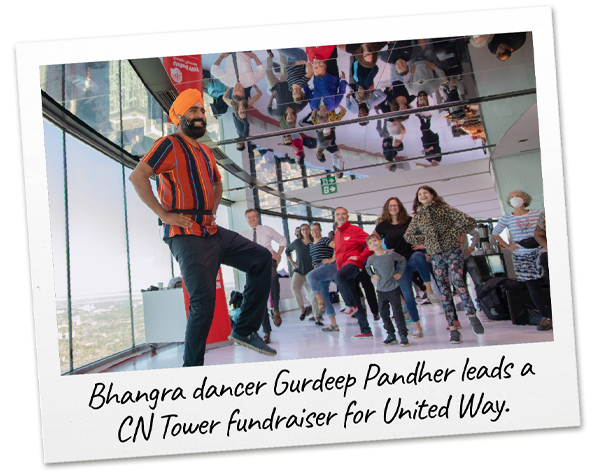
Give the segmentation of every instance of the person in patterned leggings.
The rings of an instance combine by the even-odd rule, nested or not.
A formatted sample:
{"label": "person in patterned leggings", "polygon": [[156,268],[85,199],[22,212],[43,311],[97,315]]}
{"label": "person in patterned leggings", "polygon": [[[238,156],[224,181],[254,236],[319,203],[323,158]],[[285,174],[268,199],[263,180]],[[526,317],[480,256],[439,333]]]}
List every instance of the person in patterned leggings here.
{"label": "person in patterned leggings", "polygon": [[430,186],[422,186],[417,191],[413,204],[414,216],[404,235],[404,239],[409,243],[413,244],[415,249],[425,249],[430,256],[436,282],[442,295],[441,302],[445,312],[450,332],[450,343],[458,344],[463,340],[458,328],[460,324],[455,318],[451,285],[457,290],[463,303],[473,330],[476,334],[484,334],[484,329],[476,314],[476,310],[470,297],[464,279],[464,261],[461,249],[461,241],[467,233],[474,229],[477,223],[475,219],[450,206]]}

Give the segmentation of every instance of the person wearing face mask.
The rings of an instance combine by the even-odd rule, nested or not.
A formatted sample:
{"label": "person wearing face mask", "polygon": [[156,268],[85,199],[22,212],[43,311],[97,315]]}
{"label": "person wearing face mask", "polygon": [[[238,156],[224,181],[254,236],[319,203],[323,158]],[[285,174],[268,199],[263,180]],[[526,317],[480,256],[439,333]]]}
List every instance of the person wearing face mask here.
{"label": "person wearing face mask", "polygon": [[474,333],[483,334],[484,328],[476,315],[476,311],[464,280],[464,261],[461,246],[461,237],[475,228],[477,224],[475,219],[450,206],[430,186],[421,186],[417,191],[413,204],[414,216],[404,234],[405,241],[413,245],[413,249],[418,250],[422,249],[430,255],[436,283],[442,295],[441,301],[447,320],[451,344],[459,344],[463,339],[458,329],[460,325],[455,316],[453,301],[453,296],[450,284],[458,291]]}
{"label": "person wearing face mask", "polygon": [[[514,268],[517,280],[526,284],[533,302],[543,318],[536,328],[541,331],[552,330],[552,318],[550,301],[542,291],[542,284],[543,270],[539,262],[541,248],[534,237],[535,231],[542,211],[525,209],[530,205],[532,198],[526,192],[519,190],[509,192],[506,202],[513,208],[513,213],[502,216],[494,228],[492,234],[493,238],[497,241],[500,247],[512,251]],[[512,238],[515,243],[510,245],[501,238],[500,234],[505,228],[509,229]]]}

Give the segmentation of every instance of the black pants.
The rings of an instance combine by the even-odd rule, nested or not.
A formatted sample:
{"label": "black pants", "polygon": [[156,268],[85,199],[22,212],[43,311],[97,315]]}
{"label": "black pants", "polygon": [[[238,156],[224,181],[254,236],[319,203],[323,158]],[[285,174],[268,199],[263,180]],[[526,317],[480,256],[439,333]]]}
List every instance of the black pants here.
{"label": "black pants", "polygon": [[[270,293],[273,304],[274,311],[279,311],[280,295],[280,288],[279,277],[277,271],[277,261],[271,258],[271,270]],[[270,318],[267,305],[265,309],[265,314],[262,323],[263,333],[271,333],[272,329],[270,322]]]}
{"label": "black pants", "polygon": [[379,305],[379,313],[383,321],[384,328],[389,336],[395,336],[395,331],[394,326],[390,317],[390,304],[391,304],[393,315],[399,335],[407,335],[408,333],[404,316],[402,311],[401,296],[401,292],[399,286],[397,288],[391,291],[385,292],[377,290],[377,294]]}
{"label": "black pants", "polygon": [[358,295],[362,297],[362,293],[360,289],[360,285],[362,285],[367,302],[371,311],[374,316],[379,314],[377,295],[370,276],[367,272],[363,269],[358,276],[356,283],[356,290]]}
{"label": "black pants", "polygon": [[544,286],[550,286],[549,273],[548,254],[547,252],[543,252],[540,256],[540,264],[544,270],[544,274],[542,278],[542,282]]}
{"label": "black pants", "polygon": [[348,308],[349,307],[357,306],[358,310],[356,315],[362,334],[370,334],[371,330],[368,323],[365,311],[361,303],[356,284],[357,278],[361,271],[359,267],[352,264],[347,264],[336,271],[334,275],[334,280]]}
{"label": "black pants", "polygon": [[537,279],[525,281],[525,285],[526,284],[533,302],[543,318],[552,318],[551,306],[551,302],[542,289],[542,285],[543,281],[541,277]]}
{"label": "black pants", "polygon": [[272,257],[268,250],[230,230],[219,228],[216,234],[207,237],[193,236],[177,236],[165,240],[179,265],[182,277],[189,295],[189,310],[185,336],[184,358],[184,366],[203,366],[207,338],[213,320],[216,295],[216,277],[221,264],[228,265],[247,273],[248,277],[244,289],[240,315],[232,330],[241,336],[247,336],[258,330],[265,314],[269,290],[269,286],[263,284],[269,281]]}

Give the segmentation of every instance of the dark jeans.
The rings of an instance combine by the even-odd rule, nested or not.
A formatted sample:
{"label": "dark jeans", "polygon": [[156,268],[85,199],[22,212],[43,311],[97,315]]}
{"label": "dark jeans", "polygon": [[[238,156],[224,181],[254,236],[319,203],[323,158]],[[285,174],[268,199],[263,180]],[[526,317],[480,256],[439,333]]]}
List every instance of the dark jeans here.
{"label": "dark jeans", "polygon": [[544,274],[542,278],[542,283],[546,286],[550,286],[548,260],[548,252],[544,252],[540,254],[540,264],[544,270]]}
{"label": "dark jeans", "polygon": [[271,255],[267,249],[254,243],[234,232],[220,227],[215,235],[204,237],[189,235],[165,239],[179,265],[182,277],[189,295],[189,309],[185,337],[184,358],[184,366],[203,366],[207,338],[213,320],[216,295],[216,277],[221,264],[228,265],[247,273],[248,277],[243,292],[243,299],[238,320],[234,323],[233,330],[241,336],[247,336],[258,330],[264,316],[269,292],[269,288],[261,283],[268,281],[271,270],[270,265]]}
{"label": "dark jeans", "polygon": [[363,287],[367,302],[371,311],[373,315],[379,315],[378,306],[377,295],[370,276],[367,272],[363,269],[358,276],[358,278],[356,281],[356,285],[357,293],[359,297],[363,294],[360,289],[360,284]]}
{"label": "dark jeans", "polygon": [[279,276],[277,270],[277,265],[278,267],[277,261],[271,258],[271,278],[270,293],[272,301],[274,311],[279,311],[280,297],[280,287]]}
{"label": "dark jeans", "polygon": [[402,310],[400,287],[397,288],[389,292],[377,291],[377,295],[379,304],[379,313],[383,321],[384,328],[389,336],[395,336],[395,331],[394,326],[390,317],[390,304],[391,304],[393,315],[399,335],[407,335],[408,333],[404,316]]}
{"label": "dark jeans", "polygon": [[[270,294],[273,305],[274,311],[279,311],[280,295],[280,288],[279,277],[277,271],[277,262],[271,258],[272,263],[271,268],[271,273]],[[271,333],[272,329],[270,322],[270,318],[267,305],[265,309],[265,314],[262,323],[263,333]]]}
{"label": "dark jeans", "polygon": [[473,257],[469,256],[465,261],[464,265],[465,267],[464,271],[464,275],[469,274],[474,284],[477,298],[479,298],[480,293],[483,286],[483,280],[477,263]]}
{"label": "dark jeans", "polygon": [[356,280],[361,271],[361,270],[358,266],[351,264],[347,264],[336,271],[333,277],[335,282],[337,285],[347,306],[352,307],[356,306],[358,310],[356,314],[362,334],[371,334],[371,330],[368,323],[365,310],[362,306],[358,293],[357,294]]}
{"label": "dark jeans", "polygon": [[551,302],[546,296],[542,289],[542,278],[537,279],[525,281],[525,282],[529,291],[531,298],[536,307],[539,311],[542,318],[552,318],[551,306]]}

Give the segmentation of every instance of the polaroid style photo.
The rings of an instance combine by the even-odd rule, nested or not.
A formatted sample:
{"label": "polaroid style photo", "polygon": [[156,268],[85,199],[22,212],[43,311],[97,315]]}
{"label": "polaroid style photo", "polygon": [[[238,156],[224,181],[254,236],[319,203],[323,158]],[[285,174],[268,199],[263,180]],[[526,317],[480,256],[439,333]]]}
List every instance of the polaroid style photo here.
{"label": "polaroid style photo", "polygon": [[[249,28],[234,36],[224,30],[169,35],[120,37],[17,45],[17,62],[21,115],[36,113],[40,121],[22,120],[23,148],[44,451],[47,463],[349,442],[578,426],[579,414],[568,253],[546,252],[546,234],[556,248],[568,250],[551,9],[537,8],[517,17],[506,11],[459,14],[429,15],[427,27],[406,20],[399,38],[395,18],[334,22],[330,26],[290,25]],[[199,284],[179,244],[189,236],[245,236],[252,250],[254,218],[272,231],[270,268],[258,282],[245,258],[219,256],[220,271],[210,275],[212,290]],[[303,267],[305,248],[332,239],[336,270],[318,285],[323,304],[306,285],[310,271],[323,271],[321,260]],[[165,210],[193,210],[190,226],[162,223],[141,197],[137,173],[146,169],[149,189]],[[207,310],[213,317],[209,333],[187,323]],[[366,246],[367,235],[383,237],[375,251]],[[397,254],[398,268],[374,258]],[[412,273],[402,288],[394,274]],[[554,394],[531,406],[531,395]],[[194,119],[206,132],[194,140]],[[251,325],[254,340],[237,329]],[[247,308],[255,301],[265,318]],[[185,178],[177,160],[189,164]],[[195,214],[202,205],[215,213]],[[183,100],[194,89],[193,102]]]}

